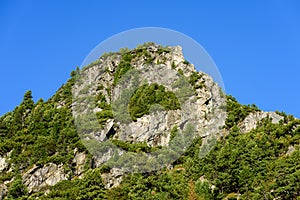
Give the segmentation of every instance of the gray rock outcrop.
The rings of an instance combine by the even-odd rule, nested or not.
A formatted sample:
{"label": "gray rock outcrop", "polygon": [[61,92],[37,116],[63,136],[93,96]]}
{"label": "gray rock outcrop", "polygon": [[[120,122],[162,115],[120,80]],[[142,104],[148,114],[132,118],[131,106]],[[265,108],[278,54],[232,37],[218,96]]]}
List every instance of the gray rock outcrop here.
{"label": "gray rock outcrop", "polygon": [[112,188],[118,186],[122,181],[124,173],[123,171],[117,168],[112,168],[114,169],[111,169],[109,173],[105,173],[101,175],[102,178],[105,185],[105,188]]}
{"label": "gray rock outcrop", "polygon": [[277,114],[274,112],[266,112],[260,111],[258,112],[250,113],[243,121],[239,126],[242,133],[246,133],[252,130],[253,129],[255,129],[260,121],[265,118],[268,117],[273,121],[271,122],[275,124],[279,123],[279,121],[283,119],[283,116],[281,116]]}
{"label": "gray rock outcrop", "polygon": [[0,154],[0,172],[1,172],[7,168],[8,167],[8,163],[6,162],[6,158],[1,156]]}
{"label": "gray rock outcrop", "polygon": [[6,185],[4,184],[0,184],[0,200],[4,199],[4,198],[6,195],[8,191],[8,189]]}
{"label": "gray rock outcrop", "polygon": [[63,180],[67,180],[67,176],[64,172],[64,170],[61,165],[57,165],[53,163],[50,163],[42,167],[36,166],[34,166],[29,170],[22,176],[23,182],[24,185],[27,186],[29,194],[30,193],[39,191],[43,188],[47,186],[52,186],[59,182]]}
{"label": "gray rock outcrop", "polygon": [[75,167],[74,175],[78,176],[78,178],[79,176],[80,178],[84,171],[85,170],[84,167],[86,163],[86,154],[83,152],[77,153],[77,151],[73,160],[73,164],[74,162],[76,166]]}

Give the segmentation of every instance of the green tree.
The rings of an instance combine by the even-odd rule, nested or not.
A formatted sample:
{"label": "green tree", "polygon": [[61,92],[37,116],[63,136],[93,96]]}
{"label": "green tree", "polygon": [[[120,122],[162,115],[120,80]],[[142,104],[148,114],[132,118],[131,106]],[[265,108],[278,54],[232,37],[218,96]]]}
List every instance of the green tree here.
{"label": "green tree", "polygon": [[8,192],[8,197],[15,199],[21,197],[28,194],[26,186],[24,186],[22,182],[22,178],[20,174],[18,174],[15,178],[13,182],[12,182]]}

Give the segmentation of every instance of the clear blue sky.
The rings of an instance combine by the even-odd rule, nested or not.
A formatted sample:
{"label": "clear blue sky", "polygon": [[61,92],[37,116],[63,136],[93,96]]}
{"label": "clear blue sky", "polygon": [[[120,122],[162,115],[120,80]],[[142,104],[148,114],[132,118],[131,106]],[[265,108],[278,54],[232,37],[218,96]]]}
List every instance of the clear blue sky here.
{"label": "clear blue sky", "polygon": [[129,29],[148,26],[163,27],[179,31],[193,38],[203,46],[214,60],[220,71],[228,94],[232,94],[243,104],[255,104],[264,110],[279,110],[300,117],[300,111],[299,107],[300,97],[299,89],[300,85],[300,3],[296,0],[280,0],[210,1],[171,1],[167,0],[163,1],[154,0],[148,1],[40,1],[27,1],[1,0],[0,5],[0,48],[1,68],[0,89],[0,115],[12,110],[21,102],[24,94],[28,90],[32,90],[35,101],[40,98],[47,99],[52,96],[55,92],[68,78],[71,70],[80,65],[89,52],[99,43],[113,35]]}

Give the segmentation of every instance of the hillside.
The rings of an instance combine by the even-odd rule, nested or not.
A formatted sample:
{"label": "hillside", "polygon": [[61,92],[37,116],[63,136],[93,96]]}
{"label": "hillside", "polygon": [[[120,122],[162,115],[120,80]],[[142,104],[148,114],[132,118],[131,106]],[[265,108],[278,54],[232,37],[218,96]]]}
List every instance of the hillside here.
{"label": "hillside", "polygon": [[197,72],[192,64],[185,60],[180,47],[165,47],[152,43],[148,43],[131,50],[122,48],[119,52],[103,54],[98,60],[83,68],[72,71],[70,79],[48,100],[32,101],[32,91],[26,92],[22,103],[13,110],[0,117],[0,199],[190,199],[300,199],[300,154],[299,150],[300,138],[300,120],[281,112],[265,112],[253,105],[240,105],[233,96],[226,96],[212,78],[202,72]]}

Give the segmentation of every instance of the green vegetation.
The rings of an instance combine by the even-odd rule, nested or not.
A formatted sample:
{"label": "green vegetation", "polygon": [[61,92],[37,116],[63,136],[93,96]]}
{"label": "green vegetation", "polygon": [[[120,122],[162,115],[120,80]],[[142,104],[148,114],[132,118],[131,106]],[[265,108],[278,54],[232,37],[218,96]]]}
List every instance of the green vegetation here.
{"label": "green vegetation", "polygon": [[177,98],[173,92],[167,91],[166,91],[165,87],[156,83],[154,83],[149,85],[147,84],[143,85],[137,89],[133,95],[132,96],[129,103],[129,111],[130,115],[134,121],[135,120],[143,116],[144,115],[149,114],[150,108],[152,106],[156,104],[158,104],[162,106],[165,110],[173,110],[180,109],[180,104]]}
{"label": "green vegetation", "polygon": [[172,69],[176,69],[177,66],[176,65],[174,61],[172,61],[171,66]]}
{"label": "green vegetation", "polygon": [[178,134],[179,130],[178,131],[178,126],[175,125],[172,129],[170,135],[170,141],[174,139]]}
{"label": "green vegetation", "polygon": [[91,63],[87,66],[83,69],[87,69],[96,65],[100,64],[102,62],[99,60],[97,60]]}
{"label": "green vegetation", "polygon": [[116,199],[124,200],[131,199],[135,199],[139,200],[146,199],[159,199],[163,200],[168,199],[187,199],[189,187],[188,186],[187,178],[183,176],[183,169],[178,169],[180,170],[176,170],[170,171],[165,170],[156,173],[152,175],[134,174],[127,176],[123,182],[120,186],[113,189],[107,191],[107,199],[111,200]]}
{"label": "green vegetation", "polygon": [[[98,121],[100,125],[100,126],[104,126],[108,119],[114,118],[113,117],[113,115],[111,105],[107,103],[105,95],[101,92],[99,92],[96,96],[95,100],[96,104],[96,107],[101,108],[102,110],[96,113],[97,119],[98,117]],[[103,87],[99,86],[98,89]]]}
{"label": "green vegetation", "polygon": [[185,60],[184,59],[183,64],[189,65],[191,63],[189,61]]}
{"label": "green vegetation", "polygon": [[16,175],[16,176],[9,189],[8,195],[8,199],[15,199],[19,197],[26,196],[27,194],[27,188],[23,185],[22,180],[22,178],[20,174]]}
{"label": "green vegetation", "polygon": [[122,58],[118,66],[114,75],[114,80],[113,84],[116,85],[121,77],[132,68],[131,63],[132,58],[133,60],[133,55],[132,57],[131,52],[127,52],[122,55]]}
{"label": "green vegetation", "polygon": [[227,128],[231,128],[236,125],[237,125],[241,122],[252,112],[259,111],[259,110],[254,104],[252,105],[243,105],[239,104],[235,98],[231,96],[227,96],[227,118],[225,124]]}
{"label": "green vegetation", "polygon": [[178,73],[183,76],[184,76],[183,70],[182,69],[178,69]]}
{"label": "green vegetation", "polygon": [[[10,180],[14,177],[14,181],[9,184],[9,188],[8,197],[12,199],[16,199],[27,194],[27,190],[22,182],[20,173],[31,168],[34,165],[41,166],[50,162],[58,164],[63,164],[66,172],[74,170],[74,166],[71,164],[74,157],[74,149],[76,148],[80,151],[85,151],[85,147],[81,144],[80,139],[76,132],[74,125],[71,107],[72,98],[71,91],[72,86],[75,80],[72,77],[66,84],[62,86],[52,98],[45,102],[42,99],[35,103],[32,99],[32,95],[31,90],[25,93],[22,103],[11,112],[4,115],[0,118],[0,155],[10,154],[10,159],[7,160],[9,168],[13,166],[13,172],[7,172],[5,171],[0,174],[0,179],[1,183]],[[64,106],[59,107],[60,104]]]}
{"label": "green vegetation", "polygon": [[[146,64],[152,64],[155,58],[148,50],[149,46],[154,45],[154,43],[150,42],[142,45],[140,45],[135,49],[131,50],[127,49],[120,49],[120,52],[122,56],[121,60],[118,66],[114,75],[114,80],[113,84],[116,85],[123,75],[131,69],[132,69],[132,62],[138,58],[143,57],[144,59]],[[157,52],[157,54],[169,53],[171,51],[167,47],[159,46]]]}
{"label": "green vegetation", "polygon": [[204,81],[204,80],[199,83],[199,81],[198,80],[202,78],[202,75],[197,72],[193,72],[190,76],[189,78],[189,82],[193,87],[194,89],[203,88],[205,86]]}
{"label": "green vegetation", "polygon": [[[78,70],[72,72],[70,80],[60,88],[56,94],[47,101],[40,100],[34,103],[31,91],[25,93],[22,103],[13,110],[0,117],[0,154],[3,158],[9,154],[8,165],[0,174],[0,185],[6,182],[7,188],[6,199],[86,199],[139,200],[146,199],[153,200],[178,199],[182,200],[223,199],[259,200],[264,199],[300,199],[300,120],[282,113],[278,113],[285,118],[277,124],[273,124],[270,118],[266,118],[259,122],[256,128],[247,133],[240,133],[239,124],[251,113],[260,110],[254,105],[241,105],[231,96],[227,96],[227,107],[228,115],[224,129],[228,133],[218,140],[215,146],[205,157],[201,157],[202,138],[191,138],[192,127],[183,133],[179,132],[179,127],[173,126],[170,135],[170,145],[177,151],[182,154],[179,158],[168,166],[159,171],[143,173],[129,173],[125,175],[120,185],[110,189],[105,189],[101,174],[111,171],[109,166],[104,165],[99,168],[94,168],[92,157],[86,150],[76,132],[71,108],[72,102],[72,90]],[[148,113],[153,109],[163,109],[168,110],[180,108],[180,104],[174,93],[167,91],[163,86],[156,84],[145,84],[136,90],[128,102],[130,117],[136,119]],[[49,163],[62,164],[65,171],[68,175],[68,179],[60,182],[54,186],[45,188],[39,192],[29,194],[28,190],[22,181],[22,175],[34,166],[42,166]],[[151,148],[144,142],[135,142],[131,143],[109,138],[107,145],[114,145],[129,152],[120,156],[115,161],[131,159],[132,153],[146,154],[166,150],[159,147]],[[106,120],[112,117],[112,108],[106,97],[110,95],[110,89],[99,84],[94,103],[103,110],[97,114],[99,121],[103,125]],[[150,43],[137,50],[123,49],[121,53],[123,62],[115,77],[115,84],[125,74],[133,61],[135,54],[146,57],[151,54],[146,49]],[[79,152],[85,152],[90,161],[85,164],[84,176],[80,179],[74,175],[74,148]],[[195,88],[201,87],[199,83],[200,75],[195,73],[188,77],[188,82]],[[186,84],[181,80],[175,83],[173,87]],[[178,149],[189,142],[192,144],[186,149]],[[168,49],[158,49],[160,54],[167,53]],[[95,141],[91,140],[89,146],[95,146]],[[148,163],[138,163],[146,168]],[[162,161],[167,158],[159,157]],[[182,92],[183,97],[187,95]]]}
{"label": "green vegetation", "polygon": [[[278,198],[295,199],[300,196],[299,185],[299,172],[300,162],[298,158],[300,156],[299,145],[300,133],[299,129],[300,121],[289,116],[285,116],[285,120],[288,124],[272,124],[270,119],[266,119],[262,121],[257,129],[245,134],[241,134],[237,128],[233,128],[228,136],[219,141],[213,150],[205,158],[199,158],[199,148],[201,145],[201,139],[195,140],[186,152],[175,162],[172,170],[164,170],[149,174],[134,174],[127,176],[119,187],[108,190],[108,199],[206,199],[222,199],[226,197],[234,199],[240,194],[240,199],[271,199]],[[286,155],[289,145],[294,145],[295,151],[290,155]],[[212,184],[215,186],[213,190],[211,188]],[[202,176],[205,180],[201,181]]]}
{"label": "green vegetation", "polygon": [[69,181],[69,180],[59,182],[59,183],[52,187],[50,193],[45,196],[43,196],[39,199],[65,199],[88,200],[100,200],[104,199],[105,195],[104,185],[101,176],[101,169],[97,168],[92,170],[91,169],[86,172],[83,179],[79,179],[77,178],[73,180]]}
{"label": "green vegetation", "polygon": [[69,81],[54,97],[47,102],[38,101],[35,105],[32,99],[31,93],[29,90],[24,96],[24,100],[12,113],[8,113],[0,118],[1,136],[0,151],[2,156],[3,155],[11,151],[11,158],[10,163],[13,163],[16,168],[25,169],[36,163],[43,164],[51,161],[68,163],[68,160],[73,159],[73,154],[72,150],[75,148],[84,149],[75,130],[73,119],[72,112],[68,106],[71,101],[69,98],[63,100],[66,106],[57,109],[57,103],[52,100],[57,99],[61,101],[60,97],[64,97],[70,88],[71,85]]}

